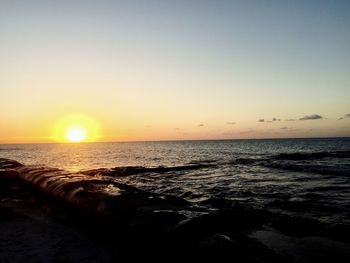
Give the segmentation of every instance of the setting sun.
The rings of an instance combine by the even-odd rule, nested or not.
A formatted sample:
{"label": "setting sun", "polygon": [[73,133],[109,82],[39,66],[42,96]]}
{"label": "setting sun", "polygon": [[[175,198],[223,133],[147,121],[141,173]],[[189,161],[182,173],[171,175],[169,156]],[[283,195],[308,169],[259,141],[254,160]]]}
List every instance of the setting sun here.
{"label": "setting sun", "polygon": [[67,140],[71,142],[80,142],[86,139],[86,132],[84,128],[77,126],[72,126],[74,127],[70,127],[67,129],[66,136]]}
{"label": "setting sun", "polygon": [[60,142],[78,143],[81,142],[93,142],[100,138],[101,136],[99,123],[92,118],[84,115],[78,114],[72,114],[63,117],[58,120],[55,124],[52,132],[54,140]]}

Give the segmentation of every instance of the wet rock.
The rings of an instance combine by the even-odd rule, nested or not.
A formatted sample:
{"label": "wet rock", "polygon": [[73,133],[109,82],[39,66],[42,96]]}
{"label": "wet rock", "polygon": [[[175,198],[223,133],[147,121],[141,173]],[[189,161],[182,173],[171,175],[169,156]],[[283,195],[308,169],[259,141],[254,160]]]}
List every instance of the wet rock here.
{"label": "wet rock", "polygon": [[205,206],[222,210],[229,210],[236,209],[240,208],[243,209],[239,202],[223,198],[214,197],[210,197],[206,199],[199,202],[197,203],[200,205],[201,205]]}
{"label": "wet rock", "polygon": [[179,166],[169,167],[165,167],[161,166],[157,167],[150,167],[134,166],[116,167],[111,169],[107,169],[103,168],[91,170],[84,171],[81,173],[88,175],[92,175],[115,176],[128,176],[137,174],[150,173],[163,173],[180,171],[193,170],[211,167],[217,166],[214,164],[200,164],[196,163],[198,164],[192,164]]}
{"label": "wet rock", "polygon": [[196,252],[196,257],[198,257],[202,260],[216,261],[223,262],[227,260],[227,259],[231,259],[235,258],[236,260],[242,257],[241,248],[242,250],[242,244],[221,233],[215,233],[207,237],[202,240],[198,241],[195,248]]}
{"label": "wet rock", "polygon": [[279,231],[284,234],[294,237],[319,236],[324,235],[325,231],[325,226],[320,221],[313,219],[300,217],[284,216],[280,216],[275,219],[271,222],[271,226]]}
{"label": "wet rock", "polygon": [[12,169],[0,169],[0,180],[5,181],[12,181],[18,179],[19,174],[16,170]]}
{"label": "wet rock", "polygon": [[184,247],[190,246],[199,242],[211,236],[216,233],[220,233],[232,239],[242,238],[254,229],[259,228],[267,221],[269,214],[266,212],[258,210],[242,209],[236,209],[236,210],[216,212],[217,213],[208,214],[186,220],[179,223],[169,234],[170,243],[174,243]]}
{"label": "wet rock", "polygon": [[133,215],[137,214],[146,213],[156,210],[175,210],[183,209],[190,204],[183,199],[178,197],[174,197],[165,195],[159,195],[150,193],[136,189],[131,191],[126,189],[122,194],[115,196],[110,196],[104,199],[96,209],[96,213],[110,216],[119,217],[124,214],[128,215],[133,214]]}
{"label": "wet rock", "polygon": [[350,243],[350,225],[340,224],[333,224],[325,228],[325,235],[336,240],[337,240]]}
{"label": "wet rock", "polygon": [[8,207],[4,207],[0,206],[0,223],[11,221],[13,221],[15,219],[22,218],[23,216],[23,215],[13,210],[12,208]]}
{"label": "wet rock", "polygon": [[[175,230],[176,233],[172,232],[170,234],[171,239],[166,241],[167,247],[163,248],[167,255],[172,255],[173,262],[184,261],[224,262],[233,260],[235,262],[280,262],[278,256],[272,251],[254,239],[248,237],[248,232],[253,229],[249,226],[242,224],[236,226],[237,222],[232,222],[233,225],[229,225],[223,226],[226,224],[219,225],[223,222],[212,222],[202,223],[198,222],[194,225],[194,220],[189,219],[179,223]],[[199,221],[198,217],[195,221]]]}
{"label": "wet rock", "polygon": [[0,158],[0,169],[13,168],[15,168],[23,166],[22,164],[16,161],[8,159]]}

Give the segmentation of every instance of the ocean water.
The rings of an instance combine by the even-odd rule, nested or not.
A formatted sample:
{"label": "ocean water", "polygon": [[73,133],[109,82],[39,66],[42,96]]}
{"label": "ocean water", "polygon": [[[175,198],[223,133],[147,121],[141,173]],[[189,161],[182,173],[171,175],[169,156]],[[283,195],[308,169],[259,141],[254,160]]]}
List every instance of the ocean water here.
{"label": "ocean water", "polygon": [[[139,173],[125,176],[115,176],[115,180],[130,184],[145,190],[179,196],[184,198],[194,203],[203,204],[210,202],[221,205],[230,201],[288,214],[295,214],[319,219],[328,223],[339,223],[350,224],[350,138],[327,138],[325,139],[289,139],[255,140],[193,141],[158,142],[102,143],[72,144],[34,144],[0,145],[0,158],[14,159],[27,165],[38,165],[56,167],[74,172],[99,168],[109,168],[131,166],[139,166]],[[167,168],[162,170],[148,169],[161,166]],[[192,165],[193,169],[180,169]]]}

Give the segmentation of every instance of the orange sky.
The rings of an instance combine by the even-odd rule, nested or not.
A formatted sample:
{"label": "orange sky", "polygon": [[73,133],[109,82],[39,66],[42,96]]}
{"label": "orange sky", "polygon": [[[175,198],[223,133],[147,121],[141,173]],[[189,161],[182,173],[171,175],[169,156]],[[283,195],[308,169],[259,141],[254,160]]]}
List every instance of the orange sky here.
{"label": "orange sky", "polygon": [[238,1],[218,4],[209,2],[199,4],[178,1],[170,2],[152,1],[145,5],[137,5],[128,2],[80,1],[49,1],[44,4],[28,1],[5,1],[0,4],[0,143],[55,142],[54,127],[60,119],[76,114],[84,115],[99,124],[99,136],[92,136],[91,140],[106,141],[213,139],[350,136],[350,51],[350,19],[346,11],[350,4],[325,2],[284,4],[275,2],[268,7],[257,2]]}

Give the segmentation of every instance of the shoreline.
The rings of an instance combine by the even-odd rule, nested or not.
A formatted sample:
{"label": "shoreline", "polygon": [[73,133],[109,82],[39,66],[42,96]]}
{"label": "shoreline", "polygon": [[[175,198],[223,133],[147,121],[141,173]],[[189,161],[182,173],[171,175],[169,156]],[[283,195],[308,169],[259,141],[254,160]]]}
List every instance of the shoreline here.
{"label": "shoreline", "polygon": [[330,226],[305,218],[297,218],[242,206],[238,203],[201,205],[194,205],[179,197],[157,194],[144,191],[133,186],[115,182],[112,177],[92,172],[88,174],[71,173],[58,169],[24,165],[8,159],[0,159],[1,202],[0,211],[2,218],[0,228],[6,234],[1,237],[2,247],[0,259],[10,258],[9,262],[19,262],[23,259],[35,262],[51,262],[62,260],[66,262],[134,262],[147,259],[156,262],[168,261],[177,262],[185,259],[194,259],[223,261],[227,258],[241,262],[295,262],[299,259],[303,262],[314,260],[321,262],[346,262],[350,259],[349,226]]}

